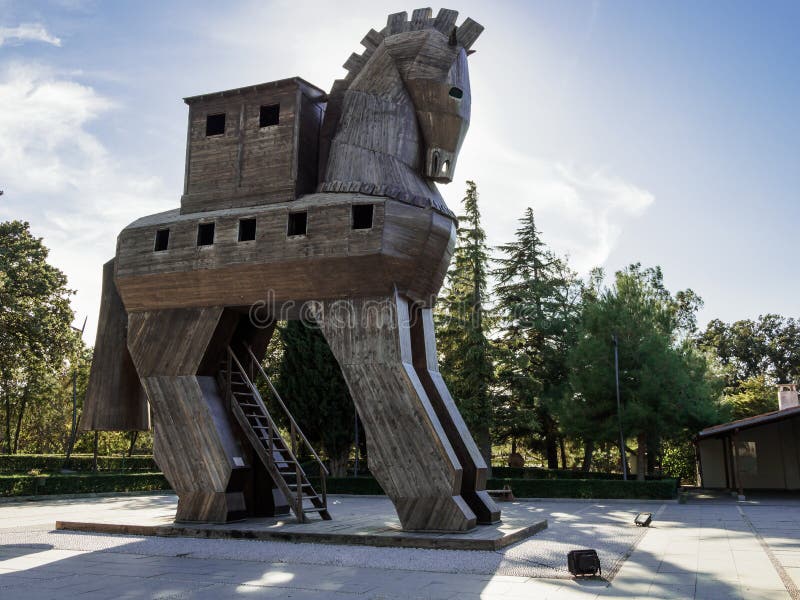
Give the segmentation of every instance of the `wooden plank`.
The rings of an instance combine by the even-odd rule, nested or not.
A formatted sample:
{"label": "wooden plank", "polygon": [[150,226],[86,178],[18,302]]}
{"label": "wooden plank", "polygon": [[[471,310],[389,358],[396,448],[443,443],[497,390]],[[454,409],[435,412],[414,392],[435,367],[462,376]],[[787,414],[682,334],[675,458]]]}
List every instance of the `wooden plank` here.
{"label": "wooden plank", "polygon": [[407,12],[403,11],[404,12],[395,13],[388,16],[386,28],[386,35],[392,35],[406,31],[408,26],[408,17]]}
{"label": "wooden plank", "polygon": [[413,10],[410,26],[411,31],[423,30],[428,24],[428,20],[432,17],[432,8],[421,8]]}
{"label": "wooden plank", "polygon": [[434,28],[448,36],[449,36],[456,22],[459,13],[455,10],[441,8],[438,12],[434,22]]}
{"label": "wooden plank", "polygon": [[101,305],[91,370],[80,425],[80,431],[101,430],[147,430],[151,427],[148,401],[127,347],[127,331],[128,317],[114,283],[114,259],[104,264],[103,271]]}
{"label": "wooden plank", "polygon": [[458,42],[465,50],[469,50],[483,31],[484,27],[470,18],[468,18],[458,27],[457,34],[457,38]]}

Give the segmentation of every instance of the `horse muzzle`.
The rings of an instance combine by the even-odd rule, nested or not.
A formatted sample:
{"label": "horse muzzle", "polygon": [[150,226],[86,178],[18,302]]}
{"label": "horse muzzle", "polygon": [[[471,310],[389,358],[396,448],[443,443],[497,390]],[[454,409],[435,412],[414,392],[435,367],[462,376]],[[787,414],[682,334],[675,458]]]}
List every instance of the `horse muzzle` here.
{"label": "horse muzzle", "polygon": [[440,183],[449,183],[452,181],[455,168],[456,157],[456,153],[438,148],[428,148],[426,156],[424,175],[427,178]]}

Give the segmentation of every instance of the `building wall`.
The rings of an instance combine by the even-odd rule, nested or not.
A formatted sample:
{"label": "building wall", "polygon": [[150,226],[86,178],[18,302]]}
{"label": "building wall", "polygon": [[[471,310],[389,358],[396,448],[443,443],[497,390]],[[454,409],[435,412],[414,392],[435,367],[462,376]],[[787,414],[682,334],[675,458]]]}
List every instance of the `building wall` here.
{"label": "building wall", "polygon": [[706,439],[698,442],[698,446],[700,455],[702,483],[703,487],[710,488],[724,488],[727,486],[726,482],[725,467],[724,460],[725,460],[723,440],[719,439]]}
{"label": "building wall", "polygon": [[[743,489],[783,489],[800,490],[800,419],[796,418],[776,423],[767,424],[742,431],[738,433],[736,444],[738,467]],[[708,488],[726,488],[725,473],[725,455],[723,439],[706,439],[698,442],[702,467],[702,485]],[[733,477],[731,472],[731,485],[733,485]]]}
{"label": "building wall", "polygon": [[800,489],[800,419],[793,419],[780,423],[780,437],[782,445],[782,451],[785,461],[785,472],[787,489]]}

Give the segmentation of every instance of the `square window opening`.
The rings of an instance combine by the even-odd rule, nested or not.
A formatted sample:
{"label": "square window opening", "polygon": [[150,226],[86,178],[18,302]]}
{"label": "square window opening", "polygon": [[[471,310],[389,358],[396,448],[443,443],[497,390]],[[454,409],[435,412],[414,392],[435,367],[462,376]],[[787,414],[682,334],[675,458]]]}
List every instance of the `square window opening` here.
{"label": "square window opening", "polygon": [[290,213],[288,217],[287,236],[293,236],[306,235],[307,227],[307,212],[298,212],[294,213]]}
{"label": "square window opening", "polygon": [[165,251],[168,249],[169,239],[169,229],[161,229],[156,231],[154,247],[155,252]]}
{"label": "square window opening", "polygon": [[261,128],[270,126],[279,125],[280,104],[275,104],[273,105],[264,105],[260,107],[260,117],[259,122]]}
{"label": "square window opening", "polygon": [[222,135],[225,131],[225,123],[226,117],[225,113],[220,113],[218,114],[208,114],[206,120],[206,136]]}
{"label": "square window opening", "polygon": [[372,228],[373,220],[374,205],[369,204],[352,205],[352,229],[368,229]]}
{"label": "square window opening", "polygon": [[250,218],[248,219],[241,219],[239,222],[239,229],[238,240],[239,242],[248,241],[252,241],[256,239],[256,218]]}
{"label": "square window opening", "polygon": [[197,246],[204,246],[213,245],[215,232],[215,223],[202,223],[198,225],[197,240]]}

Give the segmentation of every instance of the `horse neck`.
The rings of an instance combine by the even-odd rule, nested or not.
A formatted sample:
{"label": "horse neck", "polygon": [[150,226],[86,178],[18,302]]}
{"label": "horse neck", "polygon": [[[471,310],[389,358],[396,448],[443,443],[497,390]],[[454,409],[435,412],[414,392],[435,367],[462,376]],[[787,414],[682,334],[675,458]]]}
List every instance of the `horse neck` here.
{"label": "horse neck", "polygon": [[414,105],[396,68],[385,53],[377,52],[344,93],[339,121],[331,145],[322,190],[358,190],[366,186],[373,186],[377,189],[398,189],[408,195],[430,198],[439,193],[420,176],[421,164],[424,148],[417,123]]}

